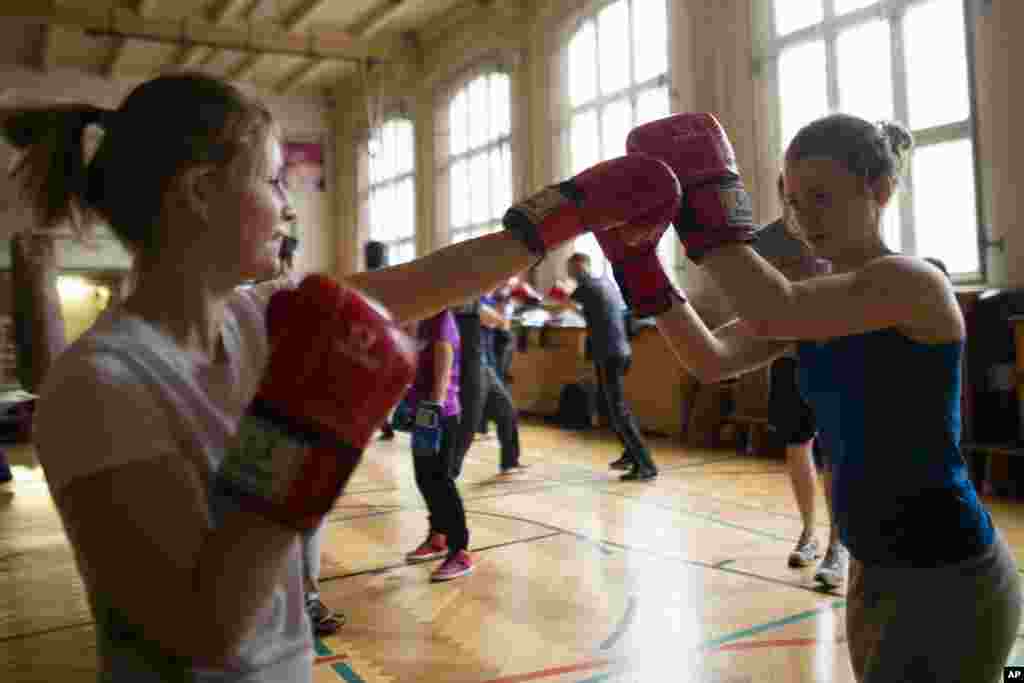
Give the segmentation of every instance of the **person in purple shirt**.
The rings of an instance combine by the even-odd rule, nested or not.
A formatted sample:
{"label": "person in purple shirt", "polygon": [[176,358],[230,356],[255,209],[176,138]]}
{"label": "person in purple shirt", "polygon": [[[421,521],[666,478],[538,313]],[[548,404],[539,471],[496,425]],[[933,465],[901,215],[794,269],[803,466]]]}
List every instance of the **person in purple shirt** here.
{"label": "person in purple shirt", "polygon": [[416,337],[420,346],[416,377],[405,399],[416,416],[412,437],[412,446],[416,484],[427,505],[429,513],[429,529],[426,539],[405,557],[410,562],[421,562],[444,557],[444,561],[431,575],[431,581],[447,581],[473,572],[473,562],[468,550],[468,530],[463,503],[452,474],[452,467],[459,430],[460,402],[459,398],[460,344],[458,329],[451,311],[447,310],[417,323]]}

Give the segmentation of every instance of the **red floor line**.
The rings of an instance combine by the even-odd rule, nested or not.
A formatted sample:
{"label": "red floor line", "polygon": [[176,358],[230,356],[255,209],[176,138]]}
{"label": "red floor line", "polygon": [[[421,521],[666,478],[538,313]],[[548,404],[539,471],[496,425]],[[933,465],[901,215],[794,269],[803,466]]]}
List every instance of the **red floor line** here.
{"label": "red floor line", "polygon": [[316,666],[348,660],[349,658],[347,654],[334,654],[336,655],[331,655],[316,657],[313,664]]}
{"label": "red floor line", "polygon": [[[619,661],[628,661],[628,658],[617,658],[612,660],[589,660],[575,664],[490,680],[484,683],[523,683],[564,674],[604,667]],[[710,651],[740,651],[760,648],[812,646],[829,642],[813,638],[794,638],[792,639],[780,639],[738,642],[721,645]],[[832,642],[839,644],[847,642],[844,637]]]}
{"label": "red floor line", "polygon": [[[713,649],[716,651],[725,650],[737,651],[735,650],[745,650],[769,647],[791,647],[815,645],[827,643],[828,641],[811,638],[796,638],[792,639],[786,639],[746,641],[725,644]],[[836,643],[842,643],[846,642],[844,638],[832,641]]]}
{"label": "red floor line", "polygon": [[522,683],[563,674],[570,673],[605,667],[611,664],[614,660],[606,659],[598,659],[596,660],[588,660],[571,665],[560,666],[533,672],[509,676],[486,681],[485,683]]}

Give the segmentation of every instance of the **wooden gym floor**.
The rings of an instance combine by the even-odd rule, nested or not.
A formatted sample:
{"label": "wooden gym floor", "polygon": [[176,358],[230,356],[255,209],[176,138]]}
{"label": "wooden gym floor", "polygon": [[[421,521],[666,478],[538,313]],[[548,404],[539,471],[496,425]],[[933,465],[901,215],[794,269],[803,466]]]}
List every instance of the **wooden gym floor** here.
{"label": "wooden gym floor", "polygon": [[[785,563],[801,527],[782,461],[684,448],[669,440],[651,440],[662,474],[654,483],[621,483],[605,465],[620,452],[610,432],[567,432],[532,421],[522,426],[523,460],[534,466],[516,477],[497,477],[497,441],[477,441],[460,482],[468,513],[476,573],[448,583],[431,584],[427,578],[435,563],[409,566],[402,557],[425,536],[425,510],[414,483],[407,435],[375,444],[326,525],[321,592],[325,602],[346,614],[349,622],[337,635],[319,640],[315,682],[590,683],[853,681],[844,640],[844,596],[815,589],[812,568],[793,571]],[[16,480],[0,488],[0,679],[9,683],[95,681],[93,625],[72,556],[30,445],[8,449]],[[993,514],[1020,558],[1024,545],[1024,504],[990,499]],[[1017,647],[1009,663],[1024,664],[1024,647]],[[823,543],[828,531],[821,513],[819,537]]]}

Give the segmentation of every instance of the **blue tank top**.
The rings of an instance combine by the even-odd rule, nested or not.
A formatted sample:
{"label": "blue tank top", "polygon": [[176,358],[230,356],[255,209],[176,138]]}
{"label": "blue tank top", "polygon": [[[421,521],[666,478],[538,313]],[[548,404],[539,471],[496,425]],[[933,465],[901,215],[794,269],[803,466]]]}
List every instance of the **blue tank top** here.
{"label": "blue tank top", "polygon": [[932,567],[962,561],[980,553],[993,541],[994,529],[989,514],[979,500],[960,450],[960,407],[963,343],[926,344],[913,341],[893,328],[834,339],[824,343],[804,342],[799,344],[799,387],[815,413],[822,441],[833,469],[833,512],[841,538],[854,557],[868,565],[899,567]]}

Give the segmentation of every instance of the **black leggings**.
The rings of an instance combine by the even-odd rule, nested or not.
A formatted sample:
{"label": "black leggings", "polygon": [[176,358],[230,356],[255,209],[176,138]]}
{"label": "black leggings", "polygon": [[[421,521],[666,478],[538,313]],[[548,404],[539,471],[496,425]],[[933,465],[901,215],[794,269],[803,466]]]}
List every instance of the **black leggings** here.
{"label": "black leggings", "polygon": [[455,415],[441,418],[442,436],[439,450],[436,454],[418,455],[414,449],[413,456],[415,477],[418,488],[427,505],[431,531],[442,533],[447,536],[449,552],[453,553],[468,548],[469,536],[464,506],[451,471],[459,425],[459,415]]}
{"label": "black leggings", "polygon": [[630,358],[612,357],[602,361],[595,361],[599,389],[606,405],[611,426],[628,454],[642,454],[649,458],[649,452],[642,438],[640,431],[624,397],[623,378],[632,363]]}

